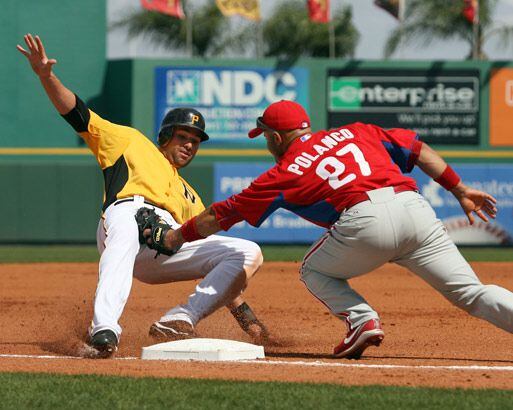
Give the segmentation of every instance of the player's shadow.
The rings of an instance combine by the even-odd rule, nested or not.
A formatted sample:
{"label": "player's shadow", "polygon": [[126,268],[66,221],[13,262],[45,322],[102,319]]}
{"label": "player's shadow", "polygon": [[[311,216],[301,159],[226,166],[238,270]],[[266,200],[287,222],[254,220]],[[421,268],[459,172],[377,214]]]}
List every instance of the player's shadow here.
{"label": "player's shadow", "polygon": [[265,352],[266,357],[279,358],[285,358],[308,359],[333,359],[333,356],[329,354],[309,353],[287,352],[289,353],[277,352]]}
{"label": "player's shadow", "polygon": [[77,350],[78,343],[71,344],[69,340],[57,340],[59,341],[47,342],[43,342],[37,341],[33,342],[19,341],[12,341],[0,342],[0,346],[3,345],[33,346],[34,346],[42,350],[43,352],[48,353],[67,356],[74,356],[78,357]]}
{"label": "player's shadow", "polygon": [[434,357],[412,356],[391,356],[393,355],[373,356],[365,355],[362,357],[369,359],[384,359],[407,360],[414,360],[437,361],[464,362],[488,363],[492,362],[497,363],[502,363],[513,364],[513,360],[501,359],[487,359],[465,358],[443,357]]}
{"label": "player's shadow", "polygon": [[[363,355],[361,359],[363,360],[368,359],[383,359],[406,360],[438,361],[459,362],[484,363],[489,363],[491,362],[496,363],[513,364],[513,360],[499,359],[486,359],[464,358],[438,357],[408,356],[389,356],[385,355],[379,356]],[[343,360],[348,363],[357,363],[354,361],[347,361],[343,359],[335,357],[330,354],[309,353],[291,352],[284,353],[282,352],[266,352],[265,355],[270,358],[281,358],[308,359],[312,360],[317,359],[321,359],[334,360],[338,361]]]}
{"label": "player's shadow", "polygon": [[0,345],[17,345],[32,346],[36,346],[40,347],[40,342],[33,342],[11,341],[12,342],[8,341],[4,342],[0,342]]}
{"label": "player's shadow", "polygon": [[83,343],[78,340],[71,340],[59,340],[47,342],[40,342],[36,344],[45,352],[60,355],[75,357],[80,357],[78,352],[80,347]]}

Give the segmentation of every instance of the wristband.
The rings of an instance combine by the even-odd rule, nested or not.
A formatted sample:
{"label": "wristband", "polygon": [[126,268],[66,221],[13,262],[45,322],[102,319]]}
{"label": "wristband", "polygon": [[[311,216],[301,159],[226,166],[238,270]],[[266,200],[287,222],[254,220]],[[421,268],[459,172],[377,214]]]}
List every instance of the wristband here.
{"label": "wristband", "polygon": [[449,191],[455,187],[461,180],[461,179],[452,168],[448,164],[443,173],[437,178],[433,180],[438,183],[447,190]]}
{"label": "wristband", "polygon": [[201,236],[198,231],[195,223],[196,217],[193,217],[188,221],[181,226],[180,231],[182,235],[182,236],[186,242],[192,242],[200,239],[204,239],[206,237]]}

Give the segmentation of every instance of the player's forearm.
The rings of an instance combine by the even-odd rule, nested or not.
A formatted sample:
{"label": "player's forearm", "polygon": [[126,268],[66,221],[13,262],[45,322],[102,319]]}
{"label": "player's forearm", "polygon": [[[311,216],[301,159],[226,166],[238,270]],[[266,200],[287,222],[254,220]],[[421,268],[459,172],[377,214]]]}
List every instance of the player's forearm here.
{"label": "player's forearm", "polygon": [[434,179],[438,178],[443,172],[447,166],[447,164],[439,154],[431,148],[425,143],[423,142],[421,150],[416,162],[417,166],[425,173],[429,176]]}
{"label": "player's forearm", "polygon": [[437,152],[430,148],[427,144],[423,143],[417,162],[417,166],[424,172],[445,188],[453,193],[457,197],[462,196],[468,187],[464,185],[459,177]]}
{"label": "player's forearm", "polygon": [[62,84],[55,74],[51,73],[48,77],[39,77],[42,85],[46,92],[50,100],[60,114],[63,115],[68,113],[75,107],[76,101],[74,93],[72,92]]}
{"label": "player's forearm", "polygon": [[216,218],[216,216],[212,206],[210,206],[207,208],[194,219],[195,226],[199,235],[204,238],[209,236],[221,230],[221,227]]}
{"label": "player's forearm", "polygon": [[171,230],[166,234],[165,245],[168,249],[174,249],[179,247],[186,242],[192,242],[196,240],[203,239],[221,230],[221,228],[216,218],[215,212],[213,211],[212,207],[208,207],[208,208],[182,225],[178,230]]}

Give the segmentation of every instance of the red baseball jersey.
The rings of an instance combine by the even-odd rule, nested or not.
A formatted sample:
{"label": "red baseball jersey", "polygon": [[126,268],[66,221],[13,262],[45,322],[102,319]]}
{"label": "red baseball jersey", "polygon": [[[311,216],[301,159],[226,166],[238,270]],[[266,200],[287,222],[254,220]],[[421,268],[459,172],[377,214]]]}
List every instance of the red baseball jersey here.
{"label": "red baseball jersey", "polygon": [[374,125],[359,123],[353,123],[340,128],[308,134],[293,141],[286,152],[275,166],[255,179],[248,188],[224,201],[213,204],[217,219],[223,229],[227,230],[234,224],[243,220],[257,227],[272,213],[279,208],[284,208],[322,227],[329,227],[337,220],[343,210],[368,199],[364,192],[385,187],[394,187],[396,191],[417,190],[415,180],[402,174],[411,172],[422,145],[414,131],[402,129],[385,130]]}

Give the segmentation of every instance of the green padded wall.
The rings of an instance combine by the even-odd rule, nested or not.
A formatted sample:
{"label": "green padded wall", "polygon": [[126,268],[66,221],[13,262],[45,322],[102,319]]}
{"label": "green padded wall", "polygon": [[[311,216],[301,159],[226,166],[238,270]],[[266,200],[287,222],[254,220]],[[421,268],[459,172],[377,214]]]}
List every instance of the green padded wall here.
{"label": "green padded wall", "polygon": [[106,5],[104,0],[89,0],[85,1],[67,0],[24,1],[14,0],[2,0],[0,8],[0,49],[2,53],[0,68],[0,147],[70,147],[78,145],[78,140],[72,131],[61,119],[49,102],[36,77],[25,59],[16,49],[16,44],[24,45],[23,37],[25,33],[39,34],[43,40],[49,57],[58,59],[54,70],[64,83],[86,101],[93,99],[101,93],[106,68],[105,49],[106,21]]}
{"label": "green padded wall", "polygon": [[[100,216],[103,197],[103,177],[96,161],[76,161],[64,160],[46,161],[24,160],[17,163],[0,161],[0,192],[5,193],[0,208],[5,217],[0,230],[0,243],[65,243],[94,242],[98,220]],[[192,164],[179,173],[199,192],[205,206],[212,202],[213,173],[211,165]]]}
{"label": "green padded wall", "polygon": [[97,220],[99,216],[103,192],[102,176],[97,166],[93,164],[64,162],[56,161],[52,163],[30,161],[17,164],[0,163],[0,191],[6,194],[1,208],[4,215],[8,215],[0,232],[0,242],[86,242],[94,240]]}

